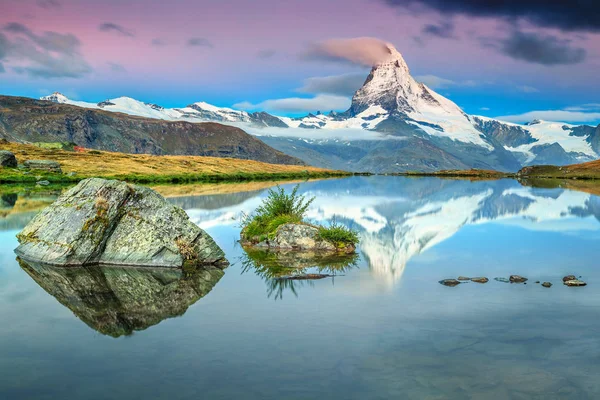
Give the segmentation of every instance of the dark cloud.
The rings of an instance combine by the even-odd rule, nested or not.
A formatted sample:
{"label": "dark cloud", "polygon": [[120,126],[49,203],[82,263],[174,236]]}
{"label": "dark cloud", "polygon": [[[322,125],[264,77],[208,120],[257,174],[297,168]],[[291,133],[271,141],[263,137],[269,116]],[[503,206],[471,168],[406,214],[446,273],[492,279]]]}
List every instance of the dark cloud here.
{"label": "dark cloud", "polygon": [[59,8],[61,7],[61,3],[57,0],[37,0],[37,5],[42,8],[48,9]]}
{"label": "dark cloud", "polygon": [[17,23],[10,23],[4,26],[4,31],[10,34],[10,38],[0,32],[0,60],[9,65],[16,73],[27,74],[34,77],[53,78],[79,78],[89,73],[92,69],[80,52],[80,40],[72,34],[65,34],[54,32],[45,32],[39,36],[23,24]]}
{"label": "dark cloud", "polygon": [[268,59],[273,57],[276,53],[276,51],[275,50],[267,49],[266,50],[262,50],[258,52],[257,57],[261,59]]}
{"label": "dark cloud", "polygon": [[419,36],[413,36],[412,38],[415,43],[416,44],[421,47],[424,47],[425,45],[424,39]]}
{"label": "dark cloud", "polygon": [[19,34],[19,33],[24,34],[29,34],[30,30],[20,23],[13,22],[5,25],[4,30],[8,32]]}
{"label": "dark cloud", "polygon": [[111,71],[114,72],[122,73],[127,72],[125,67],[119,63],[109,62],[107,63]]}
{"label": "dark cloud", "polygon": [[433,36],[446,39],[450,39],[455,38],[454,33],[454,28],[455,28],[453,23],[449,21],[446,21],[439,24],[428,24],[423,27],[422,33],[426,35]]}
{"label": "dark cloud", "polygon": [[151,44],[154,46],[160,47],[161,46],[166,46],[167,43],[162,39],[160,38],[154,38],[156,39],[152,39]]}
{"label": "dark cloud", "polygon": [[127,29],[120,25],[111,22],[107,22],[100,25],[99,25],[98,29],[103,32],[113,32],[123,36],[129,37],[133,37],[135,36],[133,32]]}
{"label": "dark cloud", "polygon": [[575,64],[583,62],[587,55],[586,50],[582,48],[572,46],[571,41],[558,38],[554,36],[535,33],[528,33],[515,30],[506,39],[483,39],[482,44],[487,47],[493,48],[514,59],[534,63],[546,65],[562,65]]}
{"label": "dark cloud", "polygon": [[543,0],[492,0],[488,1],[482,0],[380,0],[389,5],[416,10],[423,10],[432,9],[446,15],[460,14],[479,17],[494,17],[510,19],[521,19],[526,20],[537,26],[556,28],[567,31],[579,31],[600,32],[600,0],[557,0],[553,1]]}
{"label": "dark cloud", "polygon": [[9,48],[9,42],[6,36],[1,32],[0,33],[0,60],[1,60],[7,55]]}
{"label": "dark cloud", "polygon": [[200,37],[193,37],[195,38],[191,38],[187,41],[188,46],[195,47],[204,47],[213,48],[214,46],[208,39]]}
{"label": "dark cloud", "polygon": [[306,79],[303,86],[298,91],[303,93],[320,94],[328,94],[340,96],[351,96],[363,85],[366,78],[366,72],[361,74],[348,74],[332,76],[318,77],[314,77]]}

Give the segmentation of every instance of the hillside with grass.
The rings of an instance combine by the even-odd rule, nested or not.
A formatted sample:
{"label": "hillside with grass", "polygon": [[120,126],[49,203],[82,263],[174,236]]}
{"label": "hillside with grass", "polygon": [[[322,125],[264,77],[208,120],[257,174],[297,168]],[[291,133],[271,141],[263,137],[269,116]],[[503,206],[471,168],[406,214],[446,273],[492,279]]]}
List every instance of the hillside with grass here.
{"label": "hillside with grass", "polygon": [[70,142],[86,148],[135,154],[174,155],[191,155],[234,158],[261,161],[275,164],[304,165],[303,161],[285,154],[267,145],[257,138],[236,127],[210,122],[193,123],[184,121],[169,121],[142,117],[94,109],[88,109],[66,104],[62,104],[22,97],[0,96],[0,138],[23,143],[44,142]]}
{"label": "hillside with grass", "polygon": [[87,177],[99,177],[144,183],[214,182],[221,181],[268,180],[281,179],[302,179],[339,176],[346,176],[350,173],[298,165],[280,165],[248,160],[225,158],[194,156],[162,156],[142,154],[132,154],[91,150],[83,150],[78,152],[56,149],[43,148],[33,145],[10,142],[3,140],[0,144],[0,150],[7,150],[15,154],[20,165],[27,160],[48,160],[60,162],[63,174],[30,171],[20,168],[0,168],[0,183],[36,182],[43,179],[51,182],[76,182]]}
{"label": "hillside with grass", "polygon": [[584,179],[600,179],[600,160],[596,160],[590,162],[561,166],[544,165],[527,167],[520,170],[517,175],[533,178],[558,178],[567,179],[571,178]]}

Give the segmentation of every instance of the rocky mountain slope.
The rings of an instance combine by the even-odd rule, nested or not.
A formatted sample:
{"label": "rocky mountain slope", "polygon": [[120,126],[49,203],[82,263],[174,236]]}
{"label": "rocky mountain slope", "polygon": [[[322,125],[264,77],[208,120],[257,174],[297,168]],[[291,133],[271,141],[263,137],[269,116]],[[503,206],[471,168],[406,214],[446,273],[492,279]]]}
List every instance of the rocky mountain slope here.
{"label": "rocky mountain slope", "polygon": [[73,142],[82,147],[128,153],[144,153],[160,155],[194,155],[248,159],[277,164],[302,165],[302,161],[276,150],[239,128],[217,123],[192,123],[185,121],[168,121],[80,107],[68,104],[64,104],[18,97],[0,96],[0,138],[20,142]]}

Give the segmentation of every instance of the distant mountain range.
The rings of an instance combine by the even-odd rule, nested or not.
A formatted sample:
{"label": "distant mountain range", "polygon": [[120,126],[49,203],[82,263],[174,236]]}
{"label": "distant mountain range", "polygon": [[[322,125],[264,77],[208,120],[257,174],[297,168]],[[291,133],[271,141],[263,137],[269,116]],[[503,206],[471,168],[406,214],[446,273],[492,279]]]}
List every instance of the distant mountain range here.
{"label": "distant mountain range", "polygon": [[212,122],[192,123],[185,121],[167,121],[105,111],[101,109],[91,109],[20,97],[0,96],[0,138],[18,142],[70,142],[88,148],[129,153],[144,153],[160,155],[193,155],[236,158],[260,161],[275,164],[303,165],[303,161],[276,150],[239,128]]}
{"label": "distant mountain range", "polygon": [[[600,158],[600,128],[585,125],[577,126],[558,122],[534,121],[525,125],[515,124],[480,116],[467,115],[454,103],[413,78],[403,57],[392,45],[388,45],[389,55],[386,60],[373,67],[363,86],[353,97],[351,107],[343,113],[333,112],[326,114],[318,112],[299,118],[277,117],[264,112],[248,112],[214,106],[204,102],[197,102],[182,108],[167,108],[126,97],[107,100],[99,103],[89,103],[71,100],[59,93],[41,98],[57,103],[64,103],[82,107],[166,120],[209,121],[224,123],[244,123],[259,127],[318,129],[323,132],[322,138],[308,140],[303,135],[277,134],[273,128],[260,137],[264,142],[281,151],[316,166],[370,172],[430,171],[446,169],[476,168],[515,171],[523,166],[537,164],[563,165],[588,161]],[[365,135],[365,140],[342,140],[329,133],[339,129],[359,129],[373,131],[382,137],[374,141],[371,135]]]}

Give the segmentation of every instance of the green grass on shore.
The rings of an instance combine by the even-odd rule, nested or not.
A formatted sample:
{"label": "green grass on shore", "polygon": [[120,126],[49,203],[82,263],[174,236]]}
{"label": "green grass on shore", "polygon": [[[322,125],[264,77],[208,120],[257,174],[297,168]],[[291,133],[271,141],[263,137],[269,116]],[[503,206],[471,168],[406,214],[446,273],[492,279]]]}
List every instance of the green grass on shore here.
{"label": "green grass on shore", "polygon": [[97,174],[91,175],[77,174],[72,176],[64,174],[35,171],[29,173],[18,169],[0,168],[0,183],[5,184],[27,183],[34,184],[39,181],[47,181],[51,183],[60,184],[76,183],[84,179],[91,177],[95,177],[121,180],[133,183],[142,183],[146,184],[155,183],[174,183],[233,182],[274,180],[307,179],[311,179],[348,176],[350,174],[338,171],[322,172],[305,171],[274,173],[248,172],[211,174],[205,173],[163,174],[142,174],[138,173],[126,174],[109,174],[103,175]]}

